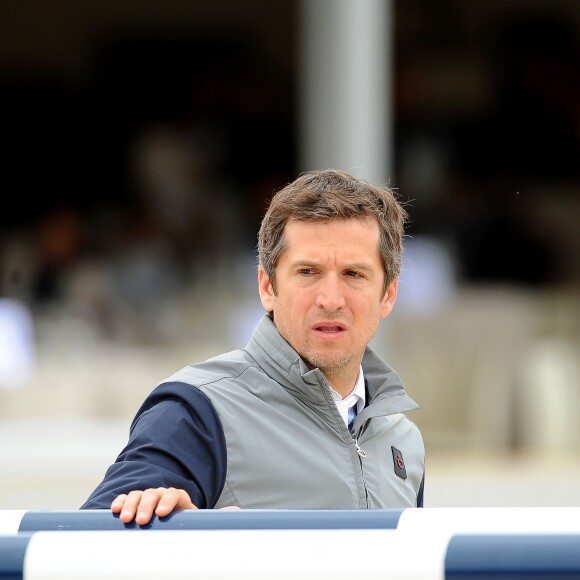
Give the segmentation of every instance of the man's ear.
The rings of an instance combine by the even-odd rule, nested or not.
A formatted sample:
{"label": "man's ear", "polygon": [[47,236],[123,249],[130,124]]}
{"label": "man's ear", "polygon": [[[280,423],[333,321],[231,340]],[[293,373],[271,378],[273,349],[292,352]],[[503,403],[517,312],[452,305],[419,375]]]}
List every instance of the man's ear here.
{"label": "man's ear", "polygon": [[391,282],[388,286],[381,302],[381,308],[380,313],[381,319],[389,315],[393,308],[396,300],[398,288],[398,278]]}
{"label": "man's ear", "polygon": [[268,312],[272,312],[274,307],[275,293],[269,278],[265,272],[262,266],[258,266],[258,277],[259,293],[261,302],[264,308]]}

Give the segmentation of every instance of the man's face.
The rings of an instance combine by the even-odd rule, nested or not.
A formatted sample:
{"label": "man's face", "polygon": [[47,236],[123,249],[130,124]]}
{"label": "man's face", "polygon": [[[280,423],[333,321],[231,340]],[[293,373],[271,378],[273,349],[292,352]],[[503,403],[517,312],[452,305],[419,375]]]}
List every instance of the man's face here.
{"label": "man's face", "polygon": [[258,275],[260,296],[265,310],[273,312],[275,323],[280,333],[312,368],[320,368],[334,388],[345,395],[352,389],[365,348],[376,331],[380,318],[387,316],[394,305],[397,289],[397,281],[391,283],[385,293],[383,288],[384,274],[379,253],[379,226],[375,220],[341,219],[327,222],[288,221],[285,231],[286,248],[279,258],[276,270],[276,294],[268,277],[260,267]]}

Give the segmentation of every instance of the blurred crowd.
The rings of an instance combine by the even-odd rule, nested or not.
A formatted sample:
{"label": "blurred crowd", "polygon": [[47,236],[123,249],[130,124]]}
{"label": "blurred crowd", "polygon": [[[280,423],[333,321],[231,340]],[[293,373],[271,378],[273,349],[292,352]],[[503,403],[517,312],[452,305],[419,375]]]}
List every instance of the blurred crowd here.
{"label": "blurred crowd", "polygon": [[[296,176],[295,119],[298,113],[293,74],[262,53],[245,30],[208,32],[156,28],[149,32],[120,30],[102,37],[93,52],[92,71],[80,80],[49,75],[49,71],[0,69],[0,84],[4,97],[4,134],[11,147],[6,159],[5,204],[13,208],[0,218],[0,299],[14,301],[28,310],[42,333],[42,321],[64,316],[75,320],[97,338],[143,343],[177,340],[194,332],[211,332],[211,328],[188,330],[187,308],[204,309],[217,294],[240,303],[240,316],[253,317],[255,246],[260,219],[270,195]],[[403,275],[402,308],[426,309],[437,296],[444,302],[457,286],[502,284],[533,289],[579,285],[580,271],[577,219],[580,170],[580,99],[578,26],[553,10],[508,14],[480,28],[466,8],[452,13],[414,3],[396,3],[395,130],[395,163],[388,180],[409,206],[408,256]]]}

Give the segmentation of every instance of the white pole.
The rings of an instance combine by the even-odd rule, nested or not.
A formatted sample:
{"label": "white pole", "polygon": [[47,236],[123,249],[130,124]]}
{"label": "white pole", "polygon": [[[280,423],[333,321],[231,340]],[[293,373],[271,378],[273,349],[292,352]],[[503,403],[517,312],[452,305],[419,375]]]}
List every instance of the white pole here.
{"label": "white pole", "polygon": [[392,0],[301,0],[299,30],[299,170],[320,169],[331,167],[343,169],[375,183],[388,183],[392,169],[392,151],[391,47],[392,43],[391,22]]}

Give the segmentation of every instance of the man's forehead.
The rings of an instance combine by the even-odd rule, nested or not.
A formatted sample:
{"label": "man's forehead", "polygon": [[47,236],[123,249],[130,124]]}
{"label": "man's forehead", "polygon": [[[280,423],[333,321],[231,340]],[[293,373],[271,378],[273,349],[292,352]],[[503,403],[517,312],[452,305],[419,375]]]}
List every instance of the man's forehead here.
{"label": "man's forehead", "polygon": [[[337,252],[346,259],[354,263],[373,265],[376,259],[380,260],[378,224],[371,219],[362,220],[357,218],[341,219],[313,221],[294,220],[287,224],[283,254],[292,254],[292,262],[299,262],[313,265],[318,262],[326,259],[329,250],[333,253]],[[364,227],[340,231],[340,225],[350,225],[358,224]]]}
{"label": "man's forehead", "polygon": [[286,222],[285,229],[285,234],[292,230],[305,229],[323,231],[342,225],[351,225],[360,224],[371,233],[379,233],[379,228],[377,220],[370,216],[363,216],[359,217],[344,218],[340,217],[327,219],[312,219],[304,220],[295,218],[291,218]]}

